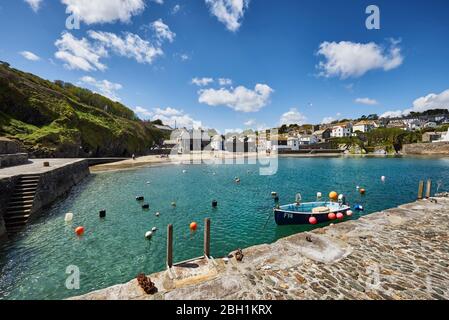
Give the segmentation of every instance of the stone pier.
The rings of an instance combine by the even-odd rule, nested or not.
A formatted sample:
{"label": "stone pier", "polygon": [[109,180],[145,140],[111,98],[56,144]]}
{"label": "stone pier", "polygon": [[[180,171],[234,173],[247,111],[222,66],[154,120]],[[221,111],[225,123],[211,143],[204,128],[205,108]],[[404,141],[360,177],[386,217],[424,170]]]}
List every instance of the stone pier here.
{"label": "stone pier", "polygon": [[449,198],[439,197],[420,201],[369,215],[362,218],[337,224],[305,233],[298,234],[279,240],[275,243],[256,246],[243,250],[243,260],[239,263],[232,252],[228,258],[215,260],[199,259],[173,267],[170,272],[164,271],[149,276],[159,290],[155,295],[146,295],[135,280],[77,297],[72,299],[146,299],[150,300],[207,299],[370,299],[378,300],[391,299],[449,299]]}
{"label": "stone pier", "polygon": [[[5,225],[8,204],[14,193],[17,183],[22,175],[35,175],[39,177],[39,181],[35,191],[30,214],[34,216],[40,213],[42,209],[52,204],[55,200],[69,192],[73,186],[79,183],[90,174],[89,170],[88,161],[84,159],[32,159],[26,164],[0,169],[0,241],[6,240],[8,231]],[[50,166],[44,166],[44,162],[48,162]]]}

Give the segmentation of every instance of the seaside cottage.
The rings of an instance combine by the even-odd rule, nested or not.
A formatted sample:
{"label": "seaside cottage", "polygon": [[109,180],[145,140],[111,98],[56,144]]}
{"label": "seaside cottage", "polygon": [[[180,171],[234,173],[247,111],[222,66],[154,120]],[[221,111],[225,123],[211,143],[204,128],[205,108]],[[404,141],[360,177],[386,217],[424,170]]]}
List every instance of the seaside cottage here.
{"label": "seaside cottage", "polygon": [[225,149],[225,136],[221,135],[216,135],[212,137],[211,143],[211,147],[213,151],[224,151]]}
{"label": "seaside cottage", "polygon": [[352,132],[352,124],[348,122],[349,123],[339,124],[338,124],[332,127],[331,137],[336,138],[347,137],[351,136]]}
{"label": "seaside cottage", "polygon": [[366,133],[371,131],[377,127],[377,125],[374,121],[362,120],[354,125],[353,128],[353,132],[355,132],[359,131],[363,133]]}
{"label": "seaside cottage", "polygon": [[317,137],[319,143],[327,142],[331,137],[332,130],[329,128],[322,130],[318,130],[313,133],[313,135]]}
{"label": "seaside cottage", "polygon": [[299,138],[297,137],[289,137],[287,141],[287,146],[293,151],[298,151],[300,143],[299,142]]}
{"label": "seaside cottage", "polygon": [[440,132],[425,132],[422,136],[422,142],[427,143],[428,143],[440,140],[442,136],[442,133]]}

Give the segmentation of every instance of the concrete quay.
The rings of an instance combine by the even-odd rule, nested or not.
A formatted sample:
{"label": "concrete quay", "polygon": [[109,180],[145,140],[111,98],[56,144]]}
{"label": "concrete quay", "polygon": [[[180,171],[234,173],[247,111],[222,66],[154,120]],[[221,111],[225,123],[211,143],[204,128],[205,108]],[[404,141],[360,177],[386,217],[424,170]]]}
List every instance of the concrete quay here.
{"label": "concrete quay", "polygon": [[265,244],[244,249],[242,262],[238,262],[233,252],[228,258],[211,260],[203,258],[174,266],[170,271],[163,271],[149,276],[159,290],[156,294],[147,295],[135,280],[73,298],[78,300],[132,300],[136,299],[153,300],[254,299],[258,300],[287,299],[362,299],[374,300],[449,299],[449,197],[438,197],[419,201],[368,215],[356,220],[344,222],[281,239],[272,244]]}

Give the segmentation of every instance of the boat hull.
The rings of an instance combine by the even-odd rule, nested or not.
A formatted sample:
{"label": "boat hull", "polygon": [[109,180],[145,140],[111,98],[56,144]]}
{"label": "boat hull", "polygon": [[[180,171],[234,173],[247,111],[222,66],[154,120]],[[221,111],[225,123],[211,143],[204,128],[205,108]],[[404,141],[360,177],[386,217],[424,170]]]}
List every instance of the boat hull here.
{"label": "boat hull", "polygon": [[[312,217],[316,218],[318,224],[333,221],[327,217],[329,213],[315,214],[317,213],[293,212],[280,209],[274,209],[274,213],[275,221],[277,225],[310,225],[309,219]],[[335,214],[339,213],[343,213],[346,218],[346,213],[349,209],[349,207],[345,207],[340,210],[331,211]]]}

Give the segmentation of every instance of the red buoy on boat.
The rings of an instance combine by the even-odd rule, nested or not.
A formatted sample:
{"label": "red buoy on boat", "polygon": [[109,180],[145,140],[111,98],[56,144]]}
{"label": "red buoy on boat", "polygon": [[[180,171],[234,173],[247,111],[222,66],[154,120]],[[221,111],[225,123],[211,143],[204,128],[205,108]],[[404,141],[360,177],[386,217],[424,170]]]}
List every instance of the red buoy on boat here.
{"label": "red buoy on boat", "polygon": [[82,236],[83,235],[85,230],[84,227],[80,226],[81,227],[77,227],[75,230],[75,232],[78,236]]}
{"label": "red buoy on boat", "polygon": [[336,214],[336,218],[340,220],[342,220],[344,217],[343,213],[340,212]]}
{"label": "red buoy on boat", "polygon": [[309,219],[309,223],[313,225],[316,225],[318,221],[317,220],[315,217],[310,217]]}
{"label": "red buoy on boat", "polygon": [[350,217],[354,214],[353,213],[351,210],[348,210],[346,213],[347,216]]}
{"label": "red buoy on boat", "polygon": [[331,220],[335,220],[336,218],[336,217],[335,213],[332,213],[332,212],[328,214],[328,219]]}
{"label": "red buoy on boat", "polygon": [[196,222],[192,222],[190,225],[190,230],[192,231],[196,231],[198,226]]}

